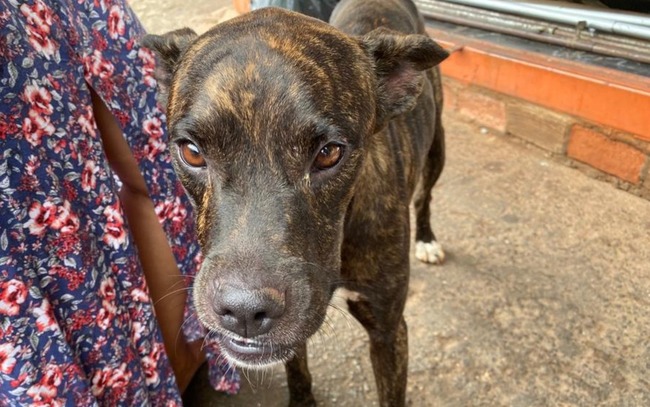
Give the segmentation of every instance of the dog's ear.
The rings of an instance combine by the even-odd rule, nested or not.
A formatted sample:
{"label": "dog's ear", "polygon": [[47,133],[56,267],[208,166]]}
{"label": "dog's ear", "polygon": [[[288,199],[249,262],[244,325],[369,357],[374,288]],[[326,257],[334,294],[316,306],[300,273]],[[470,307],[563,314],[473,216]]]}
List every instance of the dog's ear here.
{"label": "dog's ear", "polygon": [[181,56],[190,44],[198,36],[191,28],[183,28],[160,35],[149,34],[144,36],[141,41],[141,45],[151,50],[157,55],[157,65],[154,75],[158,83],[159,91],[158,99],[161,104],[166,107],[168,93],[172,78],[174,72]]}
{"label": "dog's ear", "polygon": [[393,117],[413,109],[422,90],[424,78],[423,72],[437,65],[450,55],[433,40],[425,35],[412,34],[407,35],[384,28],[377,28],[361,38],[362,45],[375,63],[375,72],[377,79],[378,102],[377,113],[377,130],[382,127]]}

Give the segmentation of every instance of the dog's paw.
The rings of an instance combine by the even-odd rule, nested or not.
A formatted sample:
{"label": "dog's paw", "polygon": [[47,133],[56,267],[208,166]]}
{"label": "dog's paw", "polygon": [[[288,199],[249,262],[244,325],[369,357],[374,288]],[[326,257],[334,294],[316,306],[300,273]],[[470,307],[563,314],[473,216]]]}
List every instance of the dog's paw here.
{"label": "dog's paw", "polygon": [[426,263],[437,264],[441,264],[445,258],[445,254],[441,245],[437,241],[433,241],[426,243],[422,241],[417,241],[415,249],[415,257],[419,260]]}

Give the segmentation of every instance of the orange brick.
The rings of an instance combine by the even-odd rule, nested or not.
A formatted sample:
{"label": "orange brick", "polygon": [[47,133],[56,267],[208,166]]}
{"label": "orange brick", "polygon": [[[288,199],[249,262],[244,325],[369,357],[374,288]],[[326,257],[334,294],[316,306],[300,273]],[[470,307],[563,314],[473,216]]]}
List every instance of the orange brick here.
{"label": "orange brick", "polygon": [[504,101],[486,94],[480,88],[472,87],[458,91],[456,102],[458,106],[458,110],[461,114],[474,120],[480,124],[496,130],[500,132],[505,132],[506,126],[506,110]]}
{"label": "orange brick", "polygon": [[636,184],[640,182],[642,170],[646,160],[646,156],[640,151],[635,148],[623,143],[611,140],[602,133],[577,125],[572,128],[567,152],[568,156],[600,170],[613,175],[623,180]]}

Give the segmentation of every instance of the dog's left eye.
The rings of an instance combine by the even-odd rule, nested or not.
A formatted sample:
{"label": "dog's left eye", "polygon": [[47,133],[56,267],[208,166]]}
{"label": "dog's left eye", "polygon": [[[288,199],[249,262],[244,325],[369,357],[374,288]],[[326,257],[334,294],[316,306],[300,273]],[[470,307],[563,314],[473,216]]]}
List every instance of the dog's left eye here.
{"label": "dog's left eye", "polygon": [[342,157],[343,153],[343,146],[334,143],[330,143],[321,148],[315,159],[313,166],[316,171],[325,170],[333,167],[338,164]]}
{"label": "dog's left eye", "polygon": [[191,167],[199,168],[206,166],[206,162],[199,149],[196,145],[188,141],[184,141],[179,143],[180,155],[184,163]]}

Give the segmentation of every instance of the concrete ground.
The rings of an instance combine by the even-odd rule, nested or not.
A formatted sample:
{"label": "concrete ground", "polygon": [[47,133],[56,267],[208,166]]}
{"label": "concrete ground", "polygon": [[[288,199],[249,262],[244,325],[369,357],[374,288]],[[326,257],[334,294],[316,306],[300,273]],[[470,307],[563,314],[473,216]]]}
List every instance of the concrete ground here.
{"label": "concrete ground", "polygon": [[[447,115],[448,163],[434,193],[433,226],[449,257],[443,266],[426,266],[413,259],[410,292],[406,310],[410,345],[408,400],[411,406],[650,406],[650,203],[553,161],[539,151],[503,136],[495,135]],[[310,341],[310,362],[316,398],[321,406],[371,406],[378,405],[365,332],[351,316],[333,312],[330,326]],[[245,372],[242,393],[234,397],[213,393],[200,373],[188,393],[187,404],[206,406],[286,406],[288,398],[283,368],[264,373]],[[201,31],[228,13],[219,7],[231,4],[224,0],[185,2],[178,0],[133,0],[132,5],[150,31],[157,33],[187,25]]]}

